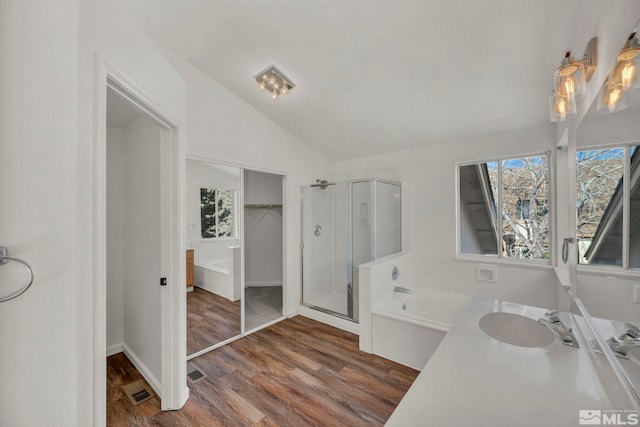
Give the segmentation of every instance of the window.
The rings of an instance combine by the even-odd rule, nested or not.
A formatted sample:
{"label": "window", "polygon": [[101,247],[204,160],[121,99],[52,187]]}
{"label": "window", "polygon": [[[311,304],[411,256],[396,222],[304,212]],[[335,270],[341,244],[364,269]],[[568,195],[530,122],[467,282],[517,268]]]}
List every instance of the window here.
{"label": "window", "polygon": [[464,254],[492,255],[503,258],[542,260],[549,259],[550,237],[548,180],[549,154],[537,156],[516,158],[459,166],[458,204],[459,208],[459,253]]}
{"label": "window", "polygon": [[200,194],[201,196],[201,237],[204,239],[235,237],[235,229],[234,224],[235,212],[235,192],[232,190],[228,190],[201,188]]}
{"label": "window", "polygon": [[576,228],[578,244],[578,263],[583,264],[617,266],[625,268],[640,268],[640,185],[639,151],[637,146],[621,146],[609,148],[583,150],[576,153],[577,186],[576,193]]}

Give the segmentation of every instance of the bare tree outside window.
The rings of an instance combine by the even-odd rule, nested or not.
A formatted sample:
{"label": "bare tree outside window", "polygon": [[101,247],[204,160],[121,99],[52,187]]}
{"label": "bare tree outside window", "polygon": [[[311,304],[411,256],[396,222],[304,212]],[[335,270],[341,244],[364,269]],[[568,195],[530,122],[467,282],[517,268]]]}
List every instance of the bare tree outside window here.
{"label": "bare tree outside window", "polygon": [[544,155],[489,162],[476,165],[464,166],[460,167],[460,223],[462,252],[484,254],[492,253],[484,249],[490,244],[472,244],[468,242],[490,242],[487,235],[489,225],[494,242],[500,241],[498,256],[504,258],[544,260],[549,258],[550,239],[548,178],[549,168],[549,155]]}
{"label": "bare tree outside window", "polygon": [[579,263],[584,264],[597,264],[618,265],[622,264],[622,186],[624,170],[625,151],[623,147],[581,151],[576,153],[577,178],[577,197],[576,204]]}
{"label": "bare tree outside window", "polygon": [[536,156],[524,158],[511,159],[502,161],[502,217],[503,255],[508,258],[531,259],[549,259],[549,233],[548,160],[546,156]]}

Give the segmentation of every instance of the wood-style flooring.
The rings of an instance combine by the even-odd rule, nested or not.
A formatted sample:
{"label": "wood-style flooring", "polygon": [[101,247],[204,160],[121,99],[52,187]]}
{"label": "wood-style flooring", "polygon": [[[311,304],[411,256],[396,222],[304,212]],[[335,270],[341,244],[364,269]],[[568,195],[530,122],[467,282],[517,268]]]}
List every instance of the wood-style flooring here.
{"label": "wood-style flooring", "polygon": [[108,358],[108,387],[107,418],[109,426],[364,426],[383,425],[420,372],[376,356],[358,351],[358,336],[300,316],[283,321],[194,359],[189,362],[189,370],[196,367],[207,376],[196,381],[189,379],[190,399],[180,411],[160,412],[159,401],[155,398],[134,407],[118,389],[122,385],[138,379],[139,375],[121,353]]}
{"label": "wood-style flooring", "polygon": [[233,302],[225,298],[197,287],[193,291],[187,293],[187,356],[240,334],[241,330],[241,313],[240,300]]}

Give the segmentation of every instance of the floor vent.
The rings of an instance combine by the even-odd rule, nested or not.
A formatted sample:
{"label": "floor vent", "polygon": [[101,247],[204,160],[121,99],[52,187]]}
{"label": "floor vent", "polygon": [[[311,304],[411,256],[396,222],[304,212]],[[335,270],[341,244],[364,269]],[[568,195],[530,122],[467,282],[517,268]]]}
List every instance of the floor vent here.
{"label": "floor vent", "polygon": [[122,387],[123,390],[131,402],[134,406],[146,401],[150,399],[155,396],[154,392],[148,384],[142,379],[126,385]]}
{"label": "floor vent", "polygon": [[193,369],[188,370],[187,375],[193,382],[200,380],[206,377],[207,376],[196,367],[191,368]]}

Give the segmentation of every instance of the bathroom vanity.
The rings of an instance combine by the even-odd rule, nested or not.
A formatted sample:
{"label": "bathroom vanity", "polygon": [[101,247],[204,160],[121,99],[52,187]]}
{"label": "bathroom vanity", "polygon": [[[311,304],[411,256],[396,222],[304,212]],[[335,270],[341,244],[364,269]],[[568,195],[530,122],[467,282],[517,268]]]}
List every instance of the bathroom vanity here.
{"label": "bathroom vanity", "polygon": [[[423,425],[446,426],[485,426],[512,425],[536,427],[541,426],[570,426],[579,425],[580,410],[632,410],[633,406],[605,358],[595,353],[589,342],[577,329],[576,318],[566,313],[559,314],[562,323],[574,329],[578,348],[563,344],[557,336],[551,343],[542,338],[547,330],[544,326],[530,341],[524,336],[521,344],[533,346],[512,345],[491,337],[480,328],[481,319],[490,312],[528,317],[535,322],[547,313],[545,309],[481,298],[473,298],[461,314],[388,421],[387,426],[414,426]],[[508,330],[494,333],[509,334]]]}

